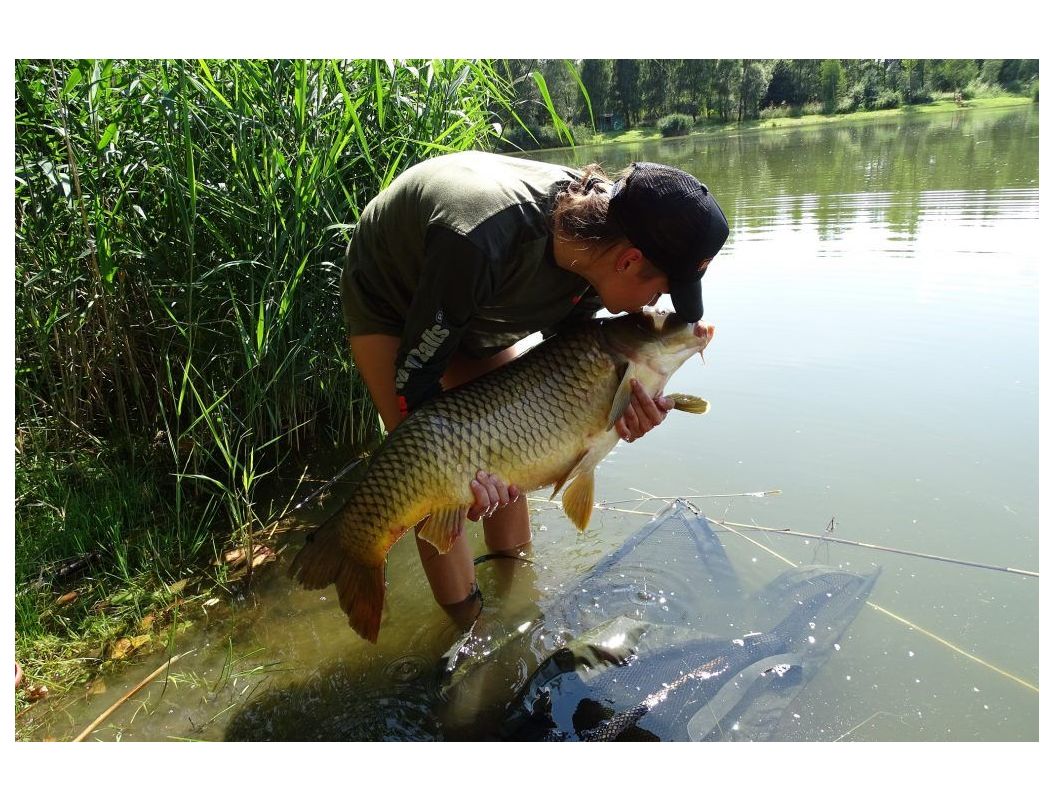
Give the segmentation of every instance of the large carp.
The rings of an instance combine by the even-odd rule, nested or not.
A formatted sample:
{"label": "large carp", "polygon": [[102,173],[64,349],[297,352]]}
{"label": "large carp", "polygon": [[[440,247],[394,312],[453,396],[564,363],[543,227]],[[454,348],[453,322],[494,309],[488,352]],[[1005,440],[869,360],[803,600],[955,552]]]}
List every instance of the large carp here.
{"label": "large carp", "polygon": [[[335,582],[340,603],[355,631],[373,643],[377,639],[385,590],[385,564],[388,550],[411,527],[428,517],[418,535],[444,554],[450,550],[474,501],[469,482],[480,469],[526,492],[554,484],[553,497],[564,487],[563,510],[580,531],[588,524],[594,500],[594,469],[619,440],[613,425],[630,403],[633,378],[652,396],[661,391],[671,376],[691,355],[702,352],[713,336],[713,326],[682,321],[676,315],[647,309],[639,313],[588,321],[549,339],[511,363],[425,403],[398,426],[376,451],[349,501],[310,536],[289,569],[305,588],[318,589]],[[677,409],[705,414],[707,401],[685,395],[673,395]]]}

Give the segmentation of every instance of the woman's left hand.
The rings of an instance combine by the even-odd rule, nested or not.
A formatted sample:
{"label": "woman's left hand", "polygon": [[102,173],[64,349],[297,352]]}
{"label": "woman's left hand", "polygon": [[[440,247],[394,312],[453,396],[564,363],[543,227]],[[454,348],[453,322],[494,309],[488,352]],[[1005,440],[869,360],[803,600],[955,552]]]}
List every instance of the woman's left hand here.
{"label": "woman's left hand", "polygon": [[660,393],[653,398],[649,396],[637,380],[631,380],[632,394],[630,403],[623,415],[615,424],[615,429],[623,440],[631,442],[648,432],[663,421],[670,410],[674,408],[674,403]]}

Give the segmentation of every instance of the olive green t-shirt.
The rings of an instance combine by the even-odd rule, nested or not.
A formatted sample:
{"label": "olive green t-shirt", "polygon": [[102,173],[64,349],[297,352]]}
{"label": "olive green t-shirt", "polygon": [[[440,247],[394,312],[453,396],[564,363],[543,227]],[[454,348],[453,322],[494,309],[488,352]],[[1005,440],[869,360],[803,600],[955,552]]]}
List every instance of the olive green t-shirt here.
{"label": "olive green t-shirt", "polygon": [[474,151],[438,156],[407,169],[365,207],[351,242],[341,280],[342,303],[348,334],[385,333],[401,337],[396,366],[396,388],[410,409],[439,391],[439,381],[453,352],[460,350],[477,359],[493,354],[538,331],[551,331],[567,321],[594,314],[602,305],[586,280],[556,265],[552,255],[550,215],[556,195],[580,174],[568,168],[507,156]]}

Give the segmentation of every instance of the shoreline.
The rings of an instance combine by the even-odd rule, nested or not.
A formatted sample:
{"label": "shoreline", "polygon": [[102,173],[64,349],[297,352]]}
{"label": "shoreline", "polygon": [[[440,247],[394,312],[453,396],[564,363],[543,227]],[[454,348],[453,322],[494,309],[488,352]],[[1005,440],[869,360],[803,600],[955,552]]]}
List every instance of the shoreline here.
{"label": "shoreline", "polygon": [[646,126],[618,132],[597,133],[589,140],[559,147],[541,148],[527,152],[535,152],[617,144],[634,144],[664,140],[673,140],[710,135],[822,125],[850,121],[869,121],[974,110],[985,110],[1021,107],[1035,103],[1029,96],[1011,95],[1005,97],[981,98],[965,101],[960,104],[951,99],[940,99],[927,104],[907,105],[891,109],[852,112],[847,114],[813,114],[796,117],[791,116],[728,122],[702,122],[688,134],[664,137],[655,126]]}

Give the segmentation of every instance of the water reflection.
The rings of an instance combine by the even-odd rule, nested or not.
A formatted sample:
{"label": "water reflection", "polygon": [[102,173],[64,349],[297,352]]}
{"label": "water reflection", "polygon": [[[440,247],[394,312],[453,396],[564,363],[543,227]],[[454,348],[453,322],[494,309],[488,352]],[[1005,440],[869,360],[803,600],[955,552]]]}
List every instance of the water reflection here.
{"label": "water reflection", "polygon": [[987,193],[1017,188],[1038,189],[1038,108],[909,115],[885,121],[878,120],[766,130],[762,127],[735,135],[714,134],[627,145],[550,150],[530,156],[557,163],[579,164],[600,161],[614,171],[633,161],[646,160],[676,164],[710,185],[728,213],[734,229],[722,255],[733,252],[743,236],[784,224],[816,226],[823,240],[837,239],[855,228],[857,214],[866,212],[868,224],[883,226],[910,241],[916,234],[926,209],[942,208],[948,193],[963,190],[978,199],[974,210],[984,219],[1003,214],[983,201]]}

